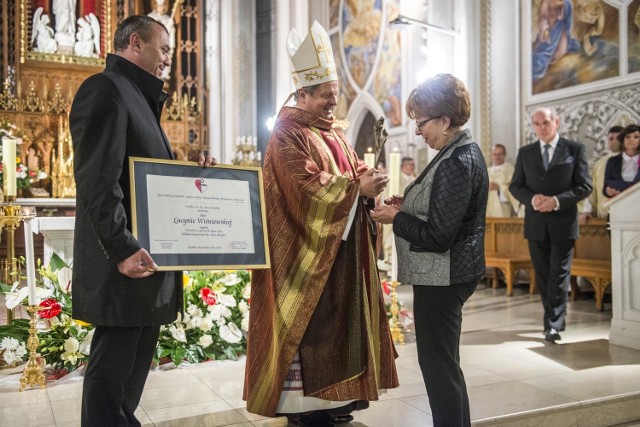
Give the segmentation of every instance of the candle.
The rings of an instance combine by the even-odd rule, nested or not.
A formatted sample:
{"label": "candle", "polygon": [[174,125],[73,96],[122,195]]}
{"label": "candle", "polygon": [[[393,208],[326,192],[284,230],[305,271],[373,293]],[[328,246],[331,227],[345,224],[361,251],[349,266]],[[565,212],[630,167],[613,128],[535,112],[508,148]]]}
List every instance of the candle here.
{"label": "candle", "polygon": [[25,218],[24,223],[25,246],[26,258],[26,266],[28,294],[28,302],[30,306],[37,305],[36,294],[35,271],[33,237],[33,233],[31,219],[27,220]]}
{"label": "candle", "polygon": [[365,163],[368,167],[370,169],[375,167],[375,156],[373,152],[372,154],[372,150],[369,146],[368,151],[368,152],[364,154],[364,161]]}
{"label": "candle", "polygon": [[389,195],[398,195],[400,192],[400,155],[397,151],[397,148],[394,148],[394,151],[390,153],[389,160],[388,174],[389,180],[388,187],[389,185]]}
{"label": "candle", "polygon": [[262,160],[262,156],[260,151],[258,151],[257,154],[257,160],[260,161]]}
{"label": "candle", "polygon": [[396,248],[395,241],[395,236],[392,232],[391,234],[392,238],[392,246],[391,267],[391,275],[392,281],[397,282],[398,276],[398,264]]}
{"label": "candle", "polygon": [[16,196],[17,192],[16,169],[16,141],[12,138],[6,137],[2,139],[3,169],[4,178],[3,181],[3,190],[5,196]]}

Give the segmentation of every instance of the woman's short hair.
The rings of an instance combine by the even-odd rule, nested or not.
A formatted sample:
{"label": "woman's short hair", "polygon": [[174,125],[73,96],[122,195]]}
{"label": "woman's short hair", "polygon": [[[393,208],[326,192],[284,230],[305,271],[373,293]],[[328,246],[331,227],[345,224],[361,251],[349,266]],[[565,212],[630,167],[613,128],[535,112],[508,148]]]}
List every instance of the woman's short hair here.
{"label": "woman's short hair", "polygon": [[624,138],[628,135],[635,132],[640,132],[640,126],[639,126],[635,124],[632,124],[627,126],[618,134],[617,138],[618,142],[620,142],[622,150],[624,150]]}
{"label": "woman's short hair", "polygon": [[158,23],[168,34],[168,31],[162,23],[146,15],[132,15],[127,18],[118,25],[114,35],[114,51],[119,52],[124,51],[129,45],[130,36],[135,33],[139,35],[143,41],[147,42],[151,39],[153,32],[153,25]]}
{"label": "woman's short hair", "polygon": [[410,94],[406,104],[406,111],[409,117],[414,119],[420,116],[433,117],[446,116],[450,118],[452,128],[464,125],[470,117],[471,107],[470,99],[468,91],[464,83],[454,76],[450,74],[439,74],[428,79],[418,85]]}

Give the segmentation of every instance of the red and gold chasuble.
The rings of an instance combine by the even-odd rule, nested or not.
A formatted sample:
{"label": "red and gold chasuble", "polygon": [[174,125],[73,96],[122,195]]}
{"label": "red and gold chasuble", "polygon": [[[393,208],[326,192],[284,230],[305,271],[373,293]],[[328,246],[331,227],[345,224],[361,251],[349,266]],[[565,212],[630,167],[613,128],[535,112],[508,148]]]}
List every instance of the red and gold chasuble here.
{"label": "red and gold chasuble", "polygon": [[342,240],[351,210],[359,191],[359,182],[356,178],[367,170],[366,164],[358,158],[341,131],[332,129],[332,123],[297,108],[283,107],[267,147],[264,168],[265,200],[271,261],[271,270],[253,270],[247,357],[243,397],[250,412],[274,417],[286,376],[295,354],[299,352],[305,395],[333,401],[378,400],[378,390],[397,387],[398,383],[394,360],[397,356],[391,340],[378,274],[373,264],[375,257],[366,209],[361,199],[346,241]]}

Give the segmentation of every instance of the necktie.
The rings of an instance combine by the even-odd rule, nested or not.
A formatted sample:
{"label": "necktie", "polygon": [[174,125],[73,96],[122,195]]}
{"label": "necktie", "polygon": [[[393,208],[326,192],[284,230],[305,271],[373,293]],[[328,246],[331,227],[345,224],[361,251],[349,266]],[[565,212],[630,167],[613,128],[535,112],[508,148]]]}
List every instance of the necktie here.
{"label": "necktie", "polygon": [[549,158],[549,150],[550,146],[551,145],[547,144],[544,146],[543,159],[543,164],[545,171],[548,169],[550,159]]}

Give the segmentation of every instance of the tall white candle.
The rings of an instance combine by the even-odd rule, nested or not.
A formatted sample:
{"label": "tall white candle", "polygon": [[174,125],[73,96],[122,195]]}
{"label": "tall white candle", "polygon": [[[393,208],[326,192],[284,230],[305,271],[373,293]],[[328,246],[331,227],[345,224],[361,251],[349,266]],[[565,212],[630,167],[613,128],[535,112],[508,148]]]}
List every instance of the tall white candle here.
{"label": "tall white candle", "polygon": [[17,192],[16,169],[16,139],[6,137],[2,139],[2,153],[3,157],[2,161],[3,167],[3,190],[5,196],[16,196]]}
{"label": "tall white candle", "polygon": [[260,161],[262,160],[262,155],[260,151],[258,151],[257,154],[257,160]]}
{"label": "tall white candle", "polygon": [[375,156],[371,148],[368,148],[368,153],[367,151],[364,155],[364,161],[365,163],[368,167],[370,169],[375,167]]}
{"label": "tall white candle", "polygon": [[389,195],[396,195],[400,193],[400,155],[394,147],[394,151],[390,153],[389,158],[388,176],[389,180],[388,187],[389,185]]}
{"label": "tall white candle", "polygon": [[38,304],[36,297],[35,260],[33,238],[32,219],[25,220],[24,221],[24,232],[25,242],[26,262],[27,283],[28,291],[28,301],[30,306]]}

